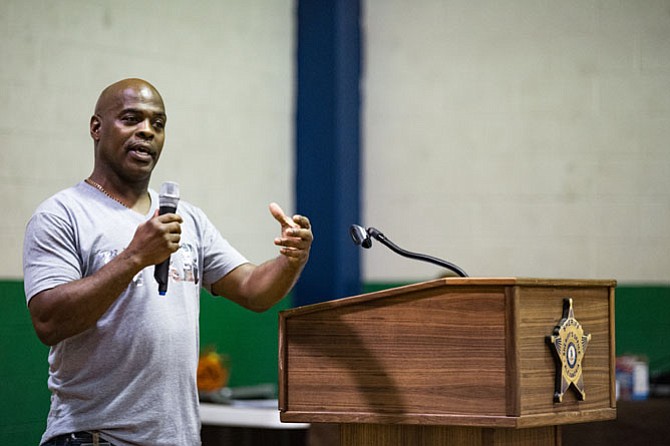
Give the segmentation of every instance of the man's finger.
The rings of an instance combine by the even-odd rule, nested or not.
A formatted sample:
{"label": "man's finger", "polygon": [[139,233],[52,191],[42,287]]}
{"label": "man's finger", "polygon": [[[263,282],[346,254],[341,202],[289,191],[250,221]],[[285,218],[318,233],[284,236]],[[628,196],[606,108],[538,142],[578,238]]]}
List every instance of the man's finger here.
{"label": "man's finger", "polygon": [[295,227],[299,227],[293,220],[286,215],[282,209],[278,204],[273,202],[269,206],[270,211],[274,218],[283,226]]}
{"label": "man's finger", "polygon": [[292,220],[302,228],[305,229],[309,229],[311,228],[311,224],[308,218],[304,216],[300,215],[295,215]]}

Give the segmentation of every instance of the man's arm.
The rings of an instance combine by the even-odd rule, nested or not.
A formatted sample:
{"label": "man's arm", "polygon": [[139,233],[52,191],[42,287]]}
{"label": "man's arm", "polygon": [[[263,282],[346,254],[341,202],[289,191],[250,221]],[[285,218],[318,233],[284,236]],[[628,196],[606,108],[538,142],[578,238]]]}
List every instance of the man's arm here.
{"label": "man's arm", "polygon": [[296,215],[291,218],[285,215],[281,208],[273,202],[270,206],[270,211],[273,216],[281,225],[281,236],[275,239],[274,244],[280,247],[280,255],[259,265],[255,265],[248,263],[241,265],[212,285],[212,290],[215,294],[224,296],[229,299],[248,309],[259,312],[269,309],[287,295],[298,279],[308,259],[313,236],[309,220],[305,216]]}
{"label": "man's arm", "polygon": [[47,345],[54,345],[67,338],[80,333],[93,326],[128,286],[136,274],[146,267],[160,262],[178,249],[181,229],[181,217],[175,214],[166,214],[159,217],[157,212],[154,217],[138,227],[129,246],[107,264],[90,276],[43,291],[33,296],[29,303],[29,310],[34,327],[40,340]]}

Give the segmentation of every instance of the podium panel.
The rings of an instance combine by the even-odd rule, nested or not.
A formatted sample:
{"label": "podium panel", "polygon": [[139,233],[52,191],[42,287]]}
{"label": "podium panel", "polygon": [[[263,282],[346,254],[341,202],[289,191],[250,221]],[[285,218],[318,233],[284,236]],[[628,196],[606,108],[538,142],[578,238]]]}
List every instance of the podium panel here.
{"label": "podium panel", "polygon": [[[485,435],[491,427],[496,436],[506,435],[507,429],[495,434],[497,428],[536,428],[571,423],[613,419],[616,415],[614,388],[614,281],[502,278],[446,278],[287,310],[280,313],[279,336],[279,407],[281,420],[286,422],[343,423],[342,431],[363,433],[375,427],[356,425],[413,425],[480,428],[477,435]],[[566,300],[571,299],[575,317],[590,336],[580,368],[585,398],[571,388],[566,389],[561,402],[555,402],[558,361],[547,341],[561,320]],[[429,432],[436,435],[457,435],[458,431],[436,429]]]}

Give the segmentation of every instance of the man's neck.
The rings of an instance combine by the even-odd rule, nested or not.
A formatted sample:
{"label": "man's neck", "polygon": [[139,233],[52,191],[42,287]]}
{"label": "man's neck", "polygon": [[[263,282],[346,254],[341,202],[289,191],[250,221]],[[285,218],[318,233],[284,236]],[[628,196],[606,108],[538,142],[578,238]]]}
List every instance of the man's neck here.
{"label": "man's neck", "polygon": [[87,180],[88,183],[95,187],[108,196],[126,207],[144,215],[151,209],[151,198],[148,192],[148,180],[134,183],[110,176],[106,176],[98,174],[94,171]]}

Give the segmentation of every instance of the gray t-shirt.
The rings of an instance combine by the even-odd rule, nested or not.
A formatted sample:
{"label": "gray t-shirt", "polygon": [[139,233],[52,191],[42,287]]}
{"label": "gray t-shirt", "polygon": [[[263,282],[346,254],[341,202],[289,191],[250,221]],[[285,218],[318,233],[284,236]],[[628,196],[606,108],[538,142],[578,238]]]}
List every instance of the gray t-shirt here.
{"label": "gray t-shirt", "polygon": [[[191,446],[200,444],[200,428],[196,374],[199,346],[199,305],[200,287],[207,288],[247,260],[224,239],[200,209],[185,202],[179,202],[178,211],[183,219],[180,249],[171,256],[168,291],[164,297],[158,294],[153,265],[142,270],[93,328],[62,341],[50,349],[48,386],[52,393],[51,407],[42,441],[64,433],[87,430],[100,431],[103,437],[118,445]],[[127,247],[139,225],[153,216],[158,204],[157,192],[150,190],[152,208],[147,215],[142,215],[123,206],[82,181],[75,186],[60,192],[40,205],[28,223],[24,243],[24,276],[27,301],[40,292],[91,275]]]}

